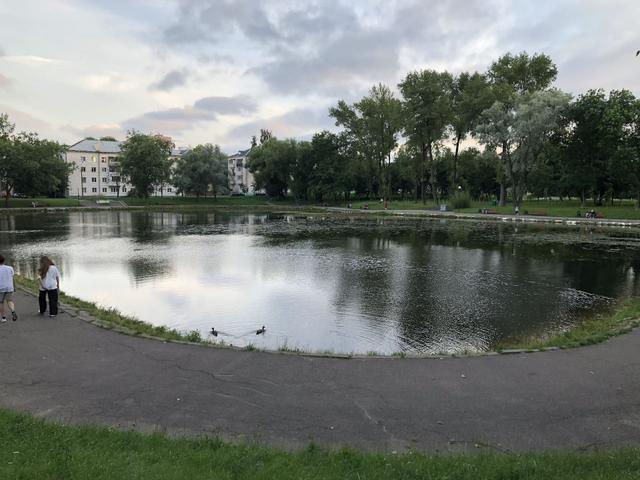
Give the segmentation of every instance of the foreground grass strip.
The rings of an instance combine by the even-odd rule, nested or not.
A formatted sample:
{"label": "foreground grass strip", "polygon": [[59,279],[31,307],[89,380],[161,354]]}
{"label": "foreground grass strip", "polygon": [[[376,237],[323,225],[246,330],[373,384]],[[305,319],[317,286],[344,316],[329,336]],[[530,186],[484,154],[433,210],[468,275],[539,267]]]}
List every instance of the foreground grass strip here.
{"label": "foreground grass strip", "polygon": [[[79,298],[60,292],[60,301],[75,308],[86,312],[91,316],[107,324],[119,327],[131,331],[131,333],[139,335],[143,334],[168,340],[195,342],[204,342],[199,331],[183,332],[162,326],[156,326],[139,320],[133,317],[124,315],[112,308],[103,308],[98,306],[94,303],[79,299]],[[15,275],[15,283],[35,293],[38,293],[38,285],[37,281],[26,277]]]}
{"label": "foreground grass strip", "polygon": [[69,427],[38,420],[29,416],[0,409],[0,478],[49,479],[195,479],[382,479],[386,480],[401,479],[459,480],[500,479],[536,480],[540,479],[615,480],[637,479],[640,475],[640,448],[580,454],[573,453],[521,454],[485,454],[440,456],[376,454],[361,453],[351,450],[329,451],[311,445],[303,451],[293,453],[255,445],[231,445],[216,439],[169,439],[160,435],[147,435],[95,427]]}
{"label": "foreground grass strip", "polygon": [[511,348],[524,349],[537,349],[553,347],[568,348],[600,343],[612,337],[626,333],[636,327],[640,326],[640,297],[631,297],[625,301],[614,312],[603,314],[598,314],[567,331],[552,335],[546,338],[530,337],[508,340],[498,346],[498,350]]}

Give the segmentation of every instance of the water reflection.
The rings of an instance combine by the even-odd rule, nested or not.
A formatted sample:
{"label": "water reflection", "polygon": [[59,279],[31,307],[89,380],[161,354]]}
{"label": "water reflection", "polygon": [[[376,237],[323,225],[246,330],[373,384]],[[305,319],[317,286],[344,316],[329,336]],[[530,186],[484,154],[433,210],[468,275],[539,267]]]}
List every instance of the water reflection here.
{"label": "water reflection", "polygon": [[[136,212],[122,211],[0,215],[0,249],[19,272],[34,277],[38,256],[48,254],[62,267],[63,287],[68,293],[116,308],[150,322],[187,330],[198,329],[204,334],[213,326],[229,335],[217,338],[238,345],[254,344],[265,348],[294,347],[316,351],[392,353],[396,352],[449,353],[485,350],[504,338],[565,329],[620,297],[637,294],[640,263],[640,237],[635,231],[587,229],[536,225],[514,226],[510,224],[397,219],[369,219],[216,212]],[[255,329],[266,324],[267,334],[256,338]]]}

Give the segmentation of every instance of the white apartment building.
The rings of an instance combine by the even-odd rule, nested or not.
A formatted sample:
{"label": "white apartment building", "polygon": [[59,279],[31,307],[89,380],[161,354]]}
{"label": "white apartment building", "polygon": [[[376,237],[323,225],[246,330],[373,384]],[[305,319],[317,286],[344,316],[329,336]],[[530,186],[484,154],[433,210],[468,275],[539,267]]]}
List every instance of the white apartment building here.
{"label": "white apartment building", "polygon": [[[82,197],[102,196],[109,197],[126,196],[132,188],[130,184],[122,182],[119,170],[119,157],[121,153],[120,146],[122,142],[114,141],[105,141],[84,139],[69,147],[66,153],[65,161],[75,166],[68,178],[67,196]],[[162,188],[156,188],[152,196],[176,196],[176,188],[172,185],[167,185]],[[171,157],[174,162],[188,150],[185,149],[173,149]]]}
{"label": "white apartment building", "polygon": [[246,150],[242,150],[228,158],[228,184],[230,193],[234,194],[238,194],[242,193],[252,195],[265,193],[261,190],[256,190],[254,177],[248,168],[248,156],[251,150],[250,148]]}

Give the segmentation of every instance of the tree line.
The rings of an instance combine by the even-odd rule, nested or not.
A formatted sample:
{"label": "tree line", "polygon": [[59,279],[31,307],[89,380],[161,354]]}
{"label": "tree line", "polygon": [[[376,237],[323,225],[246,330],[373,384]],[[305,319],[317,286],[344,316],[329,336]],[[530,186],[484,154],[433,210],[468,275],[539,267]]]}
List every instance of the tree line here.
{"label": "tree line", "polygon": [[65,146],[53,141],[39,138],[35,132],[15,132],[15,124],[11,123],[7,114],[0,112],[0,191],[3,197],[6,207],[12,194],[18,193],[29,196],[60,196],[64,195],[70,168],[66,163],[64,159]]}
{"label": "tree line", "polygon": [[398,85],[398,95],[383,83],[373,86],[365,97],[351,105],[341,100],[328,112],[340,129],[337,133],[326,131],[315,134],[311,141],[280,140],[270,135],[261,135],[261,142],[250,151],[249,164],[255,177],[256,187],[265,189],[268,195],[284,197],[289,193],[302,200],[347,200],[354,196],[370,198],[397,198],[436,202],[463,192],[475,199],[495,198],[502,206],[508,199],[519,205],[526,196],[591,199],[598,205],[616,198],[637,198],[640,205],[640,101],[628,90],[615,90],[607,94],[602,89],[590,90],[576,98],[552,86],[559,71],[548,55],[522,53],[517,55],[507,54],[492,63],[487,72],[465,72],[455,75],[445,71],[421,70],[408,73]]}

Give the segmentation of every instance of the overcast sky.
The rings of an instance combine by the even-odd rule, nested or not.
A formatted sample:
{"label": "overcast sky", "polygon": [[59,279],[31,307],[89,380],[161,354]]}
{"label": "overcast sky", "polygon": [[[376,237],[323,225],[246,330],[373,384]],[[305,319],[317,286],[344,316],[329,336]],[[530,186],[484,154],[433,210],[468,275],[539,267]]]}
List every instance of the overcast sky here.
{"label": "overcast sky", "polygon": [[485,70],[492,61],[507,52],[549,53],[559,67],[557,86],[576,95],[590,88],[629,89],[640,96],[640,57],[634,57],[640,46],[640,0],[515,1],[501,0],[327,0],[307,1],[261,0],[1,0],[0,5],[0,112],[7,112],[20,130],[36,130],[43,136],[71,144],[85,136],[112,135],[122,139],[129,128],[172,136],[178,147],[208,142],[220,144],[229,153],[248,146],[250,138],[263,126],[279,137],[307,138],[316,131],[334,126],[326,111],[340,99],[354,101],[379,81],[394,87],[412,69]]}

